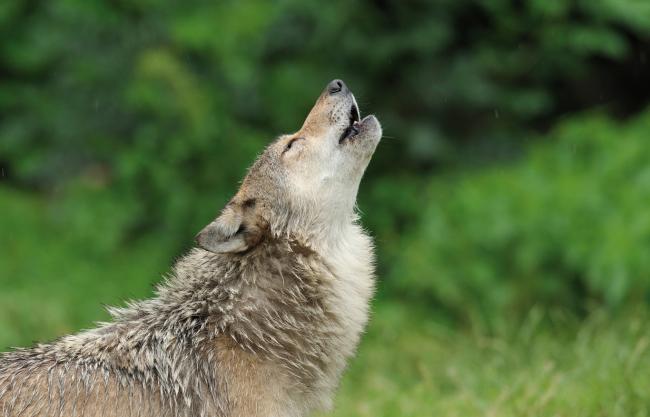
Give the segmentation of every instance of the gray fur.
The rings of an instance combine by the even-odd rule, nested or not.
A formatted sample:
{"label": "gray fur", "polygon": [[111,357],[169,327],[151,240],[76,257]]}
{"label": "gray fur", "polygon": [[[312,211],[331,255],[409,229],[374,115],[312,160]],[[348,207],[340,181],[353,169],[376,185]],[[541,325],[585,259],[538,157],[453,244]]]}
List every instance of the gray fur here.
{"label": "gray fur", "polygon": [[[367,319],[368,304],[373,288],[373,259],[371,242],[358,225],[353,210],[323,209],[323,203],[304,196],[296,197],[292,189],[292,160],[282,160],[285,138],[281,137],[255,162],[240,189],[221,215],[197,237],[201,246],[180,259],[152,299],[129,303],[123,308],[109,308],[113,321],[51,343],[0,355],[0,416],[121,416],[205,416],[222,417],[251,416],[304,416],[314,409],[331,407],[331,398],[348,358],[352,355]],[[308,117],[301,131],[328,140],[329,129],[340,128],[332,119],[335,110],[354,99],[351,95],[335,100],[321,97],[314,108],[330,118]],[[357,152],[360,167],[358,181],[375,146],[351,144],[344,152]],[[381,136],[378,124],[368,135]],[[301,151],[300,158],[307,158],[307,151]]]}

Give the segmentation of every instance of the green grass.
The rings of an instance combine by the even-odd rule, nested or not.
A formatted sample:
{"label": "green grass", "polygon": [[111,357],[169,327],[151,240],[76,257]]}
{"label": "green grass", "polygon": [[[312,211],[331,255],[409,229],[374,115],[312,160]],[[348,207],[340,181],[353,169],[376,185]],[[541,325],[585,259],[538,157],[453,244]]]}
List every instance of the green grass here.
{"label": "green grass", "polygon": [[535,310],[516,327],[488,336],[484,332],[455,331],[436,325],[436,320],[415,314],[404,305],[384,304],[379,309],[362,344],[359,354],[345,378],[337,400],[335,416],[404,416],[496,416],[573,416],[646,416],[650,414],[650,327],[647,311],[626,314],[614,319],[598,311],[580,323],[559,314],[548,317]]}
{"label": "green grass", "polygon": [[[435,316],[396,301],[375,303],[375,312],[358,354],[344,378],[333,415],[339,417],[493,416],[497,417],[520,416],[620,416],[650,416],[650,312],[642,308],[612,318],[600,310],[580,321],[558,313],[546,314],[534,309],[527,317],[510,319],[510,327],[490,331],[450,328]],[[93,251],[92,233],[77,237],[59,216],[56,205],[0,189],[0,205],[3,213],[0,223],[0,349],[31,344],[35,340],[46,340],[92,325],[93,321],[107,318],[100,304],[120,304],[123,299],[146,297],[173,260],[163,241],[144,241],[109,253]]]}

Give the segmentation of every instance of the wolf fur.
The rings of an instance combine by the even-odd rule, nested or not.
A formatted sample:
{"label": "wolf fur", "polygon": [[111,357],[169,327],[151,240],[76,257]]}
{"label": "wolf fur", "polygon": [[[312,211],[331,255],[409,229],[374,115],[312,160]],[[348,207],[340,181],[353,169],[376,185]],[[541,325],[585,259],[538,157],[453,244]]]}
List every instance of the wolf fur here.
{"label": "wolf fur", "polygon": [[378,121],[371,115],[360,121],[354,97],[340,80],[330,82],[297,134],[281,136],[265,150],[249,171],[237,194],[222,211],[197,237],[198,246],[177,262],[171,274],[157,289],[155,298],[109,309],[113,321],[48,344],[13,351],[0,356],[0,417],[44,416],[133,417],[137,416],[296,417],[331,407],[333,395],[348,359],[353,355],[367,320],[374,285],[373,244],[359,225],[354,208],[359,181],[382,134]]}

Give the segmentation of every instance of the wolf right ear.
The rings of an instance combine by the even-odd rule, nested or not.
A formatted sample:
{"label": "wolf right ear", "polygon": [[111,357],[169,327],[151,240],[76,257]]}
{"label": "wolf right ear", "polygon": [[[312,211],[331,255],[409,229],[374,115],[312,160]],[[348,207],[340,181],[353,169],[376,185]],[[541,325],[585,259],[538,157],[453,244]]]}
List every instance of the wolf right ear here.
{"label": "wolf right ear", "polygon": [[245,236],[246,226],[244,223],[244,217],[243,208],[237,205],[228,205],[217,218],[200,231],[195,238],[198,245],[204,249],[216,253],[236,253],[245,251],[250,247]]}

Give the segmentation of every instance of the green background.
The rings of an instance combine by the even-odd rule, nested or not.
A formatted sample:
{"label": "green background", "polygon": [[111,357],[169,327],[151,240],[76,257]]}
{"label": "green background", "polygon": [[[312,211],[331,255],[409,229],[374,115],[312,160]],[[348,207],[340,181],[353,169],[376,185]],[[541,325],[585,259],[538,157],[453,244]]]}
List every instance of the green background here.
{"label": "green background", "polygon": [[363,222],[377,243],[379,282],[371,325],[336,402],[336,416],[534,416],[646,416],[650,414],[650,209],[650,2],[643,0],[483,0],[305,2],[301,1],[5,0],[0,3],[0,350],[54,338],[108,318],[101,306],[149,296],[175,259],[192,247],[192,236],[214,217],[234,192],[249,163],[278,134],[296,130],[326,82],[342,77],[357,96],[363,114],[376,113],[386,133],[364,178],[358,200]]}

